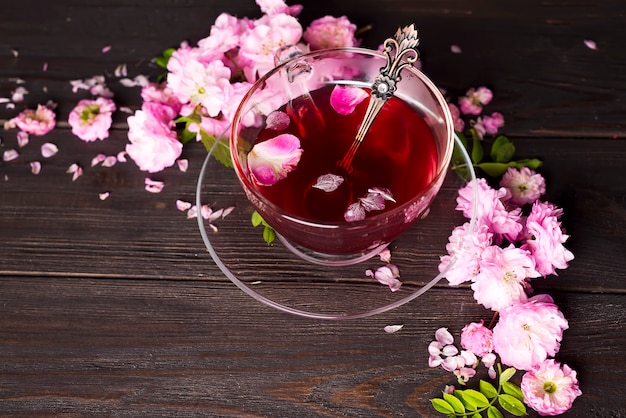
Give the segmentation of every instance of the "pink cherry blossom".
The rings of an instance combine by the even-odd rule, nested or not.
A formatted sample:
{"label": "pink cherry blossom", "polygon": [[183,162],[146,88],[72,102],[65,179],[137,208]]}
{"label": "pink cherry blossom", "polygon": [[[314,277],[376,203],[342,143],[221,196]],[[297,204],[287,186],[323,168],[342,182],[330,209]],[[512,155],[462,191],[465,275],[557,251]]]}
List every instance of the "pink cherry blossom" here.
{"label": "pink cherry blossom", "polygon": [[358,42],[355,37],[356,25],[352,24],[345,15],[338,18],[331,16],[326,16],[317,19],[312,22],[306,30],[303,35],[304,40],[309,44],[311,50],[315,50],[331,48],[348,47],[358,46]]}
{"label": "pink cherry blossom", "polygon": [[397,279],[400,276],[398,267],[393,264],[388,264],[380,267],[374,272],[369,269],[365,271],[366,276],[374,278],[380,283],[389,287],[392,292],[398,291],[403,283]]}
{"label": "pink cherry blossom", "polygon": [[558,415],[563,413],[570,409],[575,399],[582,394],[579,388],[576,371],[572,370],[569,366],[560,364],[553,359],[549,359],[542,362],[523,375],[521,383],[521,388],[524,395],[524,402],[533,409],[543,416],[549,416]]}
{"label": "pink cherry blossom", "polygon": [[44,135],[52,130],[56,124],[56,117],[54,112],[46,106],[38,105],[37,110],[27,109],[22,111],[19,115],[8,122],[8,126],[16,126],[21,130],[30,134],[38,136]]}
{"label": "pink cherry blossom", "polygon": [[168,62],[167,85],[181,103],[188,103],[192,108],[200,104],[209,116],[216,117],[231,98],[232,88],[230,82],[231,70],[224,65],[222,61],[216,60],[206,63],[200,62],[198,50],[189,48],[180,48],[173,53]]}
{"label": "pink cherry blossom", "polygon": [[347,115],[353,113],[357,106],[369,96],[367,92],[361,88],[357,87],[336,85],[331,93],[330,99],[330,103],[333,109],[338,113],[342,115]]}
{"label": "pink cherry blossom", "polygon": [[465,96],[461,97],[459,100],[459,106],[462,113],[472,115],[479,115],[482,111],[484,106],[488,104],[492,100],[493,96],[491,90],[484,86],[476,89],[472,88],[467,91]]}
{"label": "pink cherry blossom", "polygon": [[154,102],[163,104],[169,106],[177,113],[179,113],[182,105],[171,89],[167,85],[167,83],[148,83],[141,89],[141,96],[144,102]]}
{"label": "pink cherry blossom", "polygon": [[555,304],[545,295],[532,297],[525,303],[521,303],[509,306],[499,311],[500,318],[493,330],[493,340],[494,350],[500,357],[504,364],[523,370],[530,370],[545,360],[549,356],[554,356],[559,350],[563,332],[568,328],[568,322]]}
{"label": "pink cherry blossom", "polygon": [[[480,178],[476,180],[476,185],[478,193],[477,200],[477,212],[476,216],[479,224],[487,225],[490,231],[496,234],[502,235],[512,242],[517,239],[523,227],[520,222],[521,218],[521,209],[516,208],[508,212],[503,203],[511,197],[506,187],[496,190],[490,187],[484,178]],[[465,217],[471,218],[474,198],[474,189],[471,182],[458,191],[457,205],[456,209],[462,211]]]}
{"label": "pink cherry blossom", "polygon": [[493,135],[497,134],[499,130],[504,124],[504,119],[502,113],[495,112],[490,116],[485,115],[478,118],[472,126],[475,131],[480,138],[482,138],[487,134]]}
{"label": "pink cherry blossom", "polygon": [[476,300],[487,308],[497,311],[511,305],[527,301],[526,287],[527,279],[540,276],[535,269],[535,263],[529,252],[511,245],[503,249],[498,246],[491,246],[482,251],[479,263],[479,272],[476,276],[471,286]]}
{"label": "pink cherry blossom", "polygon": [[296,136],[289,134],[282,134],[268,140],[255,144],[247,157],[248,167],[255,183],[265,186],[269,186],[286,177],[288,173],[294,170],[298,164],[303,151],[300,147],[300,141]]}
{"label": "pink cherry blossom", "polygon": [[534,258],[539,273],[545,277],[551,274],[556,274],[556,269],[564,269],[568,267],[568,262],[574,259],[574,255],[562,245],[570,237],[563,233],[559,219],[563,210],[548,202],[535,202],[532,207],[531,211],[526,220],[526,232],[528,238],[522,247],[530,252]]}
{"label": "pink cherry blossom", "polygon": [[216,19],[214,23],[211,27],[209,36],[198,41],[198,47],[200,51],[201,61],[206,62],[216,59],[221,59],[226,52],[235,49],[238,45],[240,40],[240,36],[245,27],[245,20],[240,20],[236,17],[226,13],[221,13]]}
{"label": "pink cherry blossom", "polygon": [[116,110],[116,106],[112,100],[102,97],[100,97],[94,100],[84,99],[79,102],[70,113],[68,121],[72,129],[72,133],[77,136],[82,140],[88,142],[105,139],[109,136],[109,131],[112,121],[112,113]]}
{"label": "pink cherry blossom", "polygon": [[141,110],[128,118],[128,138],[130,142],[126,147],[126,152],[135,162],[141,170],[153,173],[173,165],[182,152],[182,145],[177,138],[174,128],[173,119],[176,115],[170,107],[155,103],[144,103]]}
{"label": "pink cherry blossom", "polygon": [[[475,231],[471,234],[469,234],[470,223],[468,222],[453,229],[446,248],[448,255],[442,256],[440,260],[439,271],[443,273],[445,270],[445,277],[451,286],[455,286],[475,278],[479,271],[479,260],[483,250],[491,245],[493,235],[489,230],[487,226],[483,224],[478,224]],[[455,263],[450,266],[451,260]]]}
{"label": "pink cherry blossom", "polygon": [[509,202],[521,206],[530,203],[534,203],[546,191],[545,180],[542,176],[527,167],[523,167],[519,170],[512,167],[507,169],[500,182],[500,186],[506,188],[510,191],[511,195]]}
{"label": "pink cherry blossom", "polygon": [[263,75],[274,67],[274,54],[279,48],[297,44],[302,36],[302,28],[296,17],[282,13],[274,15],[269,15],[264,19],[257,20],[254,25],[243,33],[241,37],[239,55],[246,64],[244,70],[247,80],[254,80],[258,77]]}
{"label": "pink cherry blossom", "polygon": [[464,349],[468,350],[478,356],[483,357],[492,352],[493,351],[492,332],[491,330],[484,326],[484,322],[482,321],[479,323],[472,323],[468,324],[462,329],[461,338],[461,345]]}

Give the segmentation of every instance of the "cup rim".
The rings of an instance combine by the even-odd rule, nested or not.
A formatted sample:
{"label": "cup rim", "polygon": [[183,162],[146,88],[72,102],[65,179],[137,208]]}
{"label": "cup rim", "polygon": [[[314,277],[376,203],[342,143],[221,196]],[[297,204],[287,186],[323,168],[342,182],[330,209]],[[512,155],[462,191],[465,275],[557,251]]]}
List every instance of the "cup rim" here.
{"label": "cup rim", "polygon": [[389,218],[390,214],[396,214],[403,213],[414,204],[417,198],[428,195],[429,192],[441,182],[447,173],[451,161],[455,143],[454,134],[454,125],[448,105],[442,93],[430,79],[421,70],[411,66],[404,69],[413,73],[428,89],[439,104],[442,110],[446,125],[447,146],[443,158],[444,162],[427,187],[419,194],[391,210],[369,216],[360,221],[330,222],[318,221],[297,216],[292,214],[270,201],[257,190],[254,185],[243,173],[243,169],[240,163],[234,137],[237,133],[238,122],[241,118],[241,112],[244,105],[255,92],[265,84],[266,80],[289,65],[296,61],[315,57],[326,54],[339,53],[355,53],[387,60],[386,56],[381,52],[370,49],[358,47],[341,47],[316,50],[296,56],[281,63],[258,79],[244,96],[238,106],[229,131],[229,145],[232,163],[237,177],[246,190],[250,192],[267,207],[282,217],[298,224],[325,229],[356,229],[366,227],[383,219]]}

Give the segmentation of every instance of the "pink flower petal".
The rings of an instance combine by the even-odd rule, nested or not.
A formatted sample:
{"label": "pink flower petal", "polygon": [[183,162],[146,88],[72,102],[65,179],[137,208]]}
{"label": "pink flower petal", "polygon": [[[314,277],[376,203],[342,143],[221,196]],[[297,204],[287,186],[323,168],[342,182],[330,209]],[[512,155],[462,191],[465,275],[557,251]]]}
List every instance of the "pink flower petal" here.
{"label": "pink flower petal", "polygon": [[284,112],[280,111],[272,111],[268,116],[266,120],[266,127],[269,129],[280,131],[287,128],[291,122],[291,120],[288,114]]}
{"label": "pink flower petal", "polygon": [[378,255],[381,260],[382,261],[386,263],[390,263],[391,259],[391,253],[389,249],[387,248],[383,249]]}
{"label": "pink flower petal", "polygon": [[404,325],[389,325],[384,327],[384,331],[387,333],[394,333],[402,329]]}
{"label": "pink flower petal", "polygon": [[114,75],[117,77],[127,76],[127,65],[125,64],[120,64],[115,68]]}
{"label": "pink flower petal", "polygon": [[51,143],[44,143],[41,147],[41,153],[44,158],[49,158],[53,156],[58,152],[58,148],[55,144]]}
{"label": "pink flower petal", "polygon": [[225,208],[222,214],[222,218],[224,218],[230,214],[235,208],[235,206],[232,206]]}
{"label": "pink flower petal", "polygon": [[98,154],[92,159],[91,163],[91,167],[93,167],[98,164],[102,162],[106,159],[106,155],[102,154]]}
{"label": "pink flower petal", "polygon": [[592,40],[584,40],[584,43],[586,47],[592,50],[598,50],[596,42]]}
{"label": "pink flower petal", "polygon": [[23,131],[19,131],[17,134],[18,147],[22,148],[28,144],[29,140],[29,135],[28,133]]}
{"label": "pink flower petal", "polygon": [[176,161],[179,169],[182,172],[186,172],[188,168],[189,163],[187,159],[180,159]]}
{"label": "pink flower petal", "polygon": [[330,104],[336,112],[343,115],[347,115],[353,113],[358,104],[370,96],[366,91],[358,87],[348,86],[341,86],[337,85],[333,90],[330,97]]}
{"label": "pink flower petal", "polygon": [[109,45],[106,46],[101,49],[102,53],[106,53],[110,51],[112,47]]}
{"label": "pink flower petal", "polygon": [[194,204],[187,212],[187,219],[197,218],[197,208]]}
{"label": "pink flower petal", "polygon": [[99,199],[102,200],[106,200],[110,195],[110,193],[108,192],[104,192],[99,194]]}
{"label": "pink flower petal", "polygon": [[42,67],[42,71],[45,72],[48,70],[48,62],[44,62],[43,66]]}
{"label": "pink flower petal", "polygon": [[462,49],[457,45],[451,45],[450,47],[450,51],[454,54],[460,54],[462,53]]}
{"label": "pink flower petal", "polygon": [[179,211],[185,211],[189,210],[192,206],[193,205],[189,202],[179,200],[176,201],[176,206]]}
{"label": "pink flower petal", "polygon": [[37,161],[34,161],[30,163],[31,168],[31,172],[36,175],[37,175],[40,173],[41,169],[41,163]]}
{"label": "pink flower petal", "polygon": [[333,192],[344,182],[344,178],[341,176],[328,173],[330,174],[325,174],[318,177],[316,183],[312,187],[322,190],[326,192]]}
{"label": "pink flower petal", "polygon": [[289,134],[282,134],[268,140],[255,144],[253,148],[247,156],[248,166],[251,172],[253,179],[257,184],[265,186],[271,186],[281,179],[285,178],[289,172],[295,169],[299,161],[303,151],[300,147],[300,141],[296,136]]}
{"label": "pink flower petal", "polygon": [[145,190],[151,193],[160,193],[162,190],[164,186],[164,182],[153,180],[149,178],[145,178]]}
{"label": "pink flower petal", "polygon": [[384,199],[381,194],[375,193],[368,193],[365,197],[359,198],[359,202],[366,212],[372,211],[383,210],[385,207]]}
{"label": "pink flower petal", "polygon": [[115,156],[107,156],[102,163],[102,166],[105,167],[113,167],[117,162],[117,157]]}
{"label": "pink flower petal", "polygon": [[19,157],[19,153],[16,150],[12,149],[6,149],[3,155],[3,161],[7,162],[10,161],[14,160]]}
{"label": "pink flower petal", "polygon": [[73,174],[72,181],[74,181],[83,174],[83,169],[78,164],[74,163],[75,164],[70,165],[66,171],[66,173],[71,174]]}
{"label": "pink flower petal", "polygon": [[344,218],[347,222],[351,222],[363,220],[366,216],[366,212],[362,205],[358,202],[352,204],[348,207],[344,213]]}
{"label": "pink flower petal", "polygon": [[368,193],[376,193],[378,194],[385,200],[396,202],[391,191],[390,190],[386,188],[375,187],[373,188],[368,189]]}
{"label": "pink flower petal", "polygon": [[126,155],[127,155],[126,151],[122,151],[117,154],[117,161],[123,163],[127,162]]}

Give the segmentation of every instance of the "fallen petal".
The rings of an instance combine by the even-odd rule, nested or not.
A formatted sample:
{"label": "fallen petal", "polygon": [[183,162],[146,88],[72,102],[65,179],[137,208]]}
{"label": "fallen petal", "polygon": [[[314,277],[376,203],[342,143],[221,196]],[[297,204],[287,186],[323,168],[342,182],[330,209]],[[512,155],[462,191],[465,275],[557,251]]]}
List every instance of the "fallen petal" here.
{"label": "fallen petal", "polygon": [[176,208],[180,211],[185,211],[189,210],[192,206],[193,205],[189,202],[184,201],[180,200],[177,200],[176,203]]}
{"label": "fallen petal", "polygon": [[213,212],[211,208],[207,205],[202,205],[200,209],[200,213],[203,219],[209,220],[211,217]]}
{"label": "fallen petal", "polygon": [[99,199],[102,200],[106,200],[110,195],[110,193],[108,192],[104,192],[99,194]]}
{"label": "fallen petal", "polygon": [[197,208],[194,204],[187,212],[187,218],[189,219],[198,217],[197,216]]}
{"label": "fallen petal", "polygon": [[164,187],[164,183],[160,181],[153,180],[149,178],[145,178],[145,190],[151,193],[160,193]]}
{"label": "fallen petal", "polygon": [[586,47],[592,50],[598,50],[596,42],[592,40],[584,40],[584,43]]}
{"label": "fallen petal", "polygon": [[55,144],[51,143],[44,143],[41,147],[41,153],[44,158],[49,158],[53,156],[58,152],[58,148]]}
{"label": "fallen petal", "polygon": [[402,329],[404,325],[389,325],[384,327],[384,331],[388,333],[394,333]]}
{"label": "fallen petal", "polygon": [[189,163],[187,159],[180,159],[176,161],[179,169],[182,172],[186,172],[188,168]]}
{"label": "fallen petal", "polygon": [[126,155],[127,155],[126,151],[122,151],[117,154],[117,161],[123,163],[127,162]]}
{"label": "fallen petal", "polygon": [[452,335],[447,329],[448,328],[441,327],[443,328],[439,328],[435,333],[435,336],[436,340],[442,344],[447,345],[453,344],[454,340],[454,339]]}
{"label": "fallen petal", "polygon": [[358,104],[370,96],[364,89],[352,86],[342,86],[336,85],[331,93],[330,100],[331,105],[336,112],[342,115],[347,115],[353,113]]}
{"label": "fallen petal", "polygon": [[386,263],[390,263],[391,259],[391,253],[389,249],[387,248],[386,248],[379,253],[379,257],[381,260],[382,261]]}
{"label": "fallen petal", "polygon": [[19,157],[19,153],[16,150],[12,149],[6,149],[3,155],[3,161],[7,162],[10,161],[14,160]]}
{"label": "fallen petal", "polygon": [[107,156],[102,163],[102,166],[105,167],[113,167],[117,162],[117,157],[115,156]]}
{"label": "fallen petal", "polygon": [[28,133],[23,131],[19,131],[17,134],[18,147],[22,148],[28,144],[29,140],[29,135]]}
{"label": "fallen petal", "polygon": [[109,45],[106,46],[101,49],[102,53],[106,53],[110,51],[112,47]]}
{"label": "fallen petal", "polygon": [[460,54],[462,53],[462,49],[457,45],[451,45],[450,47],[450,51],[454,54]]}
{"label": "fallen petal", "polygon": [[34,161],[30,163],[31,168],[31,172],[36,175],[37,175],[40,173],[41,169],[41,163],[37,161]]}
{"label": "fallen petal", "polygon": [[225,208],[222,214],[222,218],[224,218],[232,212],[235,208],[235,206],[232,206]]}
{"label": "fallen petal", "polygon": [[98,154],[92,159],[91,163],[91,167],[93,167],[98,164],[102,162],[106,159],[106,155],[102,154]]}
{"label": "fallen petal", "polygon": [[318,177],[316,183],[312,187],[322,190],[326,192],[330,192],[334,191],[344,182],[344,178],[341,176],[333,174],[325,174]]}

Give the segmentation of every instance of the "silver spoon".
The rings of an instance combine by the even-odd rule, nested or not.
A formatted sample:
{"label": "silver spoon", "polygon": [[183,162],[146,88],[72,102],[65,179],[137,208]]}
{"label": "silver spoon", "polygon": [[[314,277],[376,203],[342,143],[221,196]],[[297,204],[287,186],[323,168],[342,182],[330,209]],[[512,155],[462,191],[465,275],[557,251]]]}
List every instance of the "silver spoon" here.
{"label": "silver spoon", "polygon": [[358,131],[352,144],[337,166],[349,173],[352,162],[357,151],[363,141],[373,122],[387,100],[391,98],[397,89],[397,84],[402,79],[400,72],[404,67],[411,66],[420,58],[416,48],[419,43],[418,32],[412,24],[403,28],[399,28],[393,38],[387,38],[383,44],[387,62],[385,66],[380,69],[380,74],[376,76],[372,86],[369,104]]}

